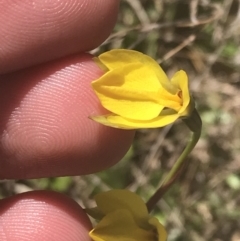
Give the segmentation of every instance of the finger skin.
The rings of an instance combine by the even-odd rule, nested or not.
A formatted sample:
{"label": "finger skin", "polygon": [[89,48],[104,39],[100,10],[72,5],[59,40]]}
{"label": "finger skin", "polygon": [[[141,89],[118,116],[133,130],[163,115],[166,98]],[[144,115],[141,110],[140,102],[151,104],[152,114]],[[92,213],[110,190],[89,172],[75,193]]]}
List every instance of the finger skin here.
{"label": "finger skin", "polygon": [[118,10],[119,0],[53,0],[49,1],[35,0],[23,0],[19,1],[3,0],[0,4],[0,73],[4,73],[26,67],[41,63],[78,52],[86,51],[96,47],[105,40],[112,30],[115,24]]}
{"label": "finger skin", "polygon": [[99,68],[93,61],[91,55],[85,54],[81,54],[72,56],[28,69],[0,76],[0,108],[1,112],[0,119],[0,179],[12,179],[35,178],[55,176],[78,175],[93,173],[108,168],[120,160],[128,150],[131,144],[134,135],[134,131],[126,131],[103,126],[87,118],[91,115],[96,115],[106,113],[100,105],[98,100],[91,87],[91,82],[103,74]]}
{"label": "finger skin", "polygon": [[89,219],[85,213],[78,204],[69,198],[61,194],[48,191],[36,191],[20,194],[0,201],[0,241],[27,241],[31,240],[38,241],[90,241],[88,233],[92,227]]}

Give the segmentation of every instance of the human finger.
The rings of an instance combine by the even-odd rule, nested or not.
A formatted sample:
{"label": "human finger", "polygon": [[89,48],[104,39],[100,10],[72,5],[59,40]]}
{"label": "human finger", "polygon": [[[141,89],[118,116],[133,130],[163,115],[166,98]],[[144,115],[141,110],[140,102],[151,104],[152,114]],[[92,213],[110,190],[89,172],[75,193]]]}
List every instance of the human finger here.
{"label": "human finger", "polygon": [[89,230],[91,230],[91,224],[89,219],[85,213],[78,204],[68,197],[58,193],[47,191],[34,191],[21,194],[8,198],[0,200],[0,241],[24,241],[28,240],[41,241],[90,241],[88,234]]}
{"label": "human finger", "polygon": [[86,51],[95,48],[107,38],[115,24],[117,16],[119,1],[117,0],[62,0],[45,1],[39,0],[30,0],[13,1],[5,0],[0,2],[0,73],[4,73],[34,65],[65,56],[78,52]]}
{"label": "human finger", "polygon": [[121,130],[103,126],[87,118],[91,115],[101,114],[106,113],[100,105],[98,100],[91,88],[91,81],[99,77],[103,73],[93,61],[91,55],[85,54],[71,56],[34,67],[9,74],[2,75],[0,83],[0,135],[1,139],[0,146],[0,179],[9,179],[36,178],[54,176],[79,175],[93,173],[108,168],[120,160],[130,147],[134,133],[134,131]]}

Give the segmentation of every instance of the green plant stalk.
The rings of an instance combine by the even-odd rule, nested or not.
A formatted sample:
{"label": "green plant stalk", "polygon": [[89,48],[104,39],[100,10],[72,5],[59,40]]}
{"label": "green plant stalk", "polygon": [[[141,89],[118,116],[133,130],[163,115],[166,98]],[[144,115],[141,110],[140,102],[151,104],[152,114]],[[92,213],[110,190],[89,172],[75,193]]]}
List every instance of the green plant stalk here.
{"label": "green plant stalk", "polygon": [[165,179],[163,181],[159,188],[149,200],[146,205],[147,205],[149,212],[155,207],[156,203],[160,200],[163,195],[171,186],[180,174],[183,167],[186,163],[186,159],[188,155],[189,155],[196,145],[201,135],[201,130],[202,124],[201,119],[197,111],[196,112],[195,108],[190,118],[186,119],[183,120],[192,132],[192,136],[184,150],[177,160]]}

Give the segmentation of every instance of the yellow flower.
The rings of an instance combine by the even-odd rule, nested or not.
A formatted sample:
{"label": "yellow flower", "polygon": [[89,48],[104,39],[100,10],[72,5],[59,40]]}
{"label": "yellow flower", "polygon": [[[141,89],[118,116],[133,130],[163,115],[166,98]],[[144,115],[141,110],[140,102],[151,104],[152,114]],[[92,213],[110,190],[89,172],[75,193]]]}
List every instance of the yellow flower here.
{"label": "yellow flower", "polygon": [[100,78],[92,82],[92,86],[103,107],[112,113],[100,116],[91,116],[90,118],[98,122],[108,126],[126,129],[149,128],[161,127],[170,124],[180,117],[189,116],[194,108],[193,103],[190,98],[188,86],[188,79],[186,74],[183,70],[177,71],[170,81],[169,80],[157,62],[148,56],[136,51],[120,49],[115,49],[102,54],[94,60],[105,73]]}
{"label": "yellow flower", "polygon": [[148,213],[147,208],[145,204],[141,198],[137,195],[127,190],[113,190],[96,195],[95,200],[97,204],[97,208],[89,209],[86,211],[95,218],[101,219],[97,225],[89,234],[91,238],[95,241],[166,241],[167,234],[164,228],[155,217],[151,217]]}

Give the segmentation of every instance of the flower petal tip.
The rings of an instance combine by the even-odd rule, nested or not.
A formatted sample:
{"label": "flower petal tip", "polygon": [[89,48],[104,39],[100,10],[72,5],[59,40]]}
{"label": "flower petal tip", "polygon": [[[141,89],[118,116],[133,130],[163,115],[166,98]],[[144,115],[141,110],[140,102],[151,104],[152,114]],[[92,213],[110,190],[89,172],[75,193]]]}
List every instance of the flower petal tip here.
{"label": "flower petal tip", "polygon": [[88,118],[96,122],[106,126],[115,128],[120,129],[125,129],[121,127],[120,127],[117,125],[115,125],[108,121],[107,117],[103,115],[101,116],[89,116]]}

